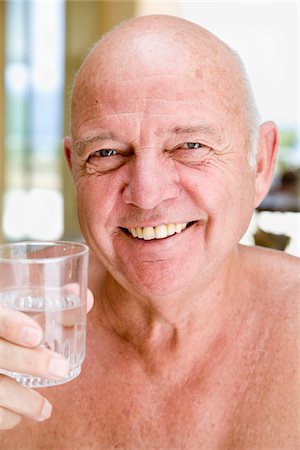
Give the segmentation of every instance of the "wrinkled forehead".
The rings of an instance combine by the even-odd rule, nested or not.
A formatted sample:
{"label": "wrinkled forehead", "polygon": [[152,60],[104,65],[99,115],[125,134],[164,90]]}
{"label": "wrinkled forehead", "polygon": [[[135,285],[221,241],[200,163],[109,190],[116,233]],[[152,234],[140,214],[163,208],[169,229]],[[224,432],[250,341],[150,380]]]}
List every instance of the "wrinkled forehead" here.
{"label": "wrinkled forehead", "polygon": [[119,33],[104,41],[91,52],[78,73],[73,92],[72,105],[72,124],[75,125],[77,115],[81,115],[83,109],[96,103],[117,103],[119,99],[123,105],[129,92],[125,87],[130,85],[130,97],[127,104],[134,102],[135,90],[138,98],[148,98],[152,96],[156,98],[184,101],[200,97],[203,102],[206,96],[215,100],[220,106],[238,110],[241,96],[236,93],[240,88],[240,78],[232,57],[226,46],[208,33],[200,36],[193,29],[187,32],[180,29],[173,33],[161,33],[151,30],[128,36]]}

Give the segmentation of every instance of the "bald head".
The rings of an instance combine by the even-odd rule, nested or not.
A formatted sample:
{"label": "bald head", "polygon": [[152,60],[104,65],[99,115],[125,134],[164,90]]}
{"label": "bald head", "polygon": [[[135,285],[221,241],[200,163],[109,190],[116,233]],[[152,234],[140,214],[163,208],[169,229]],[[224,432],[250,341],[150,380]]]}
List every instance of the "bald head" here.
{"label": "bald head", "polygon": [[[76,116],[81,107],[81,100],[90,97],[95,97],[95,91],[101,92],[105,98],[105,84],[107,80],[118,82],[131,79],[137,77],[141,79],[164,75],[170,75],[179,76],[188,75],[190,82],[202,84],[204,93],[210,90],[216,93],[229,110],[237,114],[244,125],[248,140],[249,149],[253,149],[258,125],[258,115],[252,93],[240,58],[224,43],[214,35],[202,27],[185,20],[169,16],[156,15],[141,17],[124,22],[104,36],[100,41],[95,44],[83,62],[77,74],[72,95],[72,124],[74,125]],[[253,159],[253,151],[250,151],[250,159]]]}
{"label": "bald head", "polygon": [[125,79],[134,75],[147,76],[172,73],[176,74],[188,73],[197,79],[212,78],[211,68],[213,67],[215,77],[222,74],[224,83],[229,80],[223,75],[229,75],[235,79],[237,85],[239,68],[234,54],[225,44],[212,34],[203,28],[185,20],[169,16],[144,16],[123,23],[103,37],[93,48],[86,57],[78,73],[75,89],[78,84],[82,85],[100,72],[104,74],[114,65],[116,69],[114,75],[118,79]]}

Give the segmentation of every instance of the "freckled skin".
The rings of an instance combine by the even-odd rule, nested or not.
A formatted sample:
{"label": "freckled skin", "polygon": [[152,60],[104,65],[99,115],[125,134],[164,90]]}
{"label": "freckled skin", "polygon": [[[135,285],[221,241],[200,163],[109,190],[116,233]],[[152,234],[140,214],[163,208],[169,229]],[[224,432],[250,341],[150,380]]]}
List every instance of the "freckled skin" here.
{"label": "freckled skin", "polygon": [[[243,103],[244,94],[236,62],[224,44],[204,29],[183,20],[165,16],[149,16],[130,21],[105,37],[92,51],[81,67],[74,87],[72,103],[72,136],[65,139],[65,152],[74,180],[78,204],[78,214],[84,236],[91,248],[89,285],[95,296],[95,306],[89,315],[87,358],[81,375],[76,381],[60,387],[42,390],[53,405],[52,418],[41,425],[25,422],[11,432],[3,433],[2,447],[6,449],[90,449],[163,450],[292,449],[300,447],[299,432],[299,262],[297,258],[264,249],[243,247],[238,244],[250,220],[253,208],[259,204],[270,186],[277,145],[277,129],[271,121],[261,125],[259,132],[257,167],[250,170],[247,160],[247,141]],[[180,234],[158,241],[143,241],[130,237],[121,228],[191,222],[196,222]],[[101,157],[99,151],[113,149],[112,157]],[[190,148],[186,143],[202,143],[198,149]]]}

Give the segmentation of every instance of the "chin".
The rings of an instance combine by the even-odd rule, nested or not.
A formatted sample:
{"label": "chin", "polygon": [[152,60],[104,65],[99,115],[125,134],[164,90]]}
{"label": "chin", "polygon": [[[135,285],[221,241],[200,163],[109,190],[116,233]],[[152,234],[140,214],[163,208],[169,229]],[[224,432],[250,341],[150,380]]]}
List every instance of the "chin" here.
{"label": "chin", "polygon": [[127,266],[123,274],[122,279],[120,279],[120,283],[127,291],[136,293],[137,295],[149,298],[168,297],[166,296],[185,294],[199,279],[199,275],[196,270],[195,266],[193,271],[186,265],[181,265],[180,269],[171,264],[171,268],[169,262],[164,263],[147,263],[149,264],[143,263],[137,271],[132,271]]}

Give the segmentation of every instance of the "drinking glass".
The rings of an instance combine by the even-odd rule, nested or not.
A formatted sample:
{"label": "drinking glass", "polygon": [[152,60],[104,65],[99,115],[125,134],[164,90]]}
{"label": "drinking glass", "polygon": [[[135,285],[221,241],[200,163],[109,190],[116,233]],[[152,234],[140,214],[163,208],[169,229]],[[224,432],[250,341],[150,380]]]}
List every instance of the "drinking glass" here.
{"label": "drinking glass", "polygon": [[88,261],[88,248],[85,244],[74,242],[54,241],[50,242],[24,242],[5,244],[0,244],[0,305],[27,314],[39,323],[43,330],[43,338],[41,346],[59,353],[68,360],[70,371],[63,379],[45,379],[27,374],[0,370],[4,374],[12,377],[24,385],[30,387],[48,387],[68,382],[79,375],[85,357],[86,337],[86,308]]}

